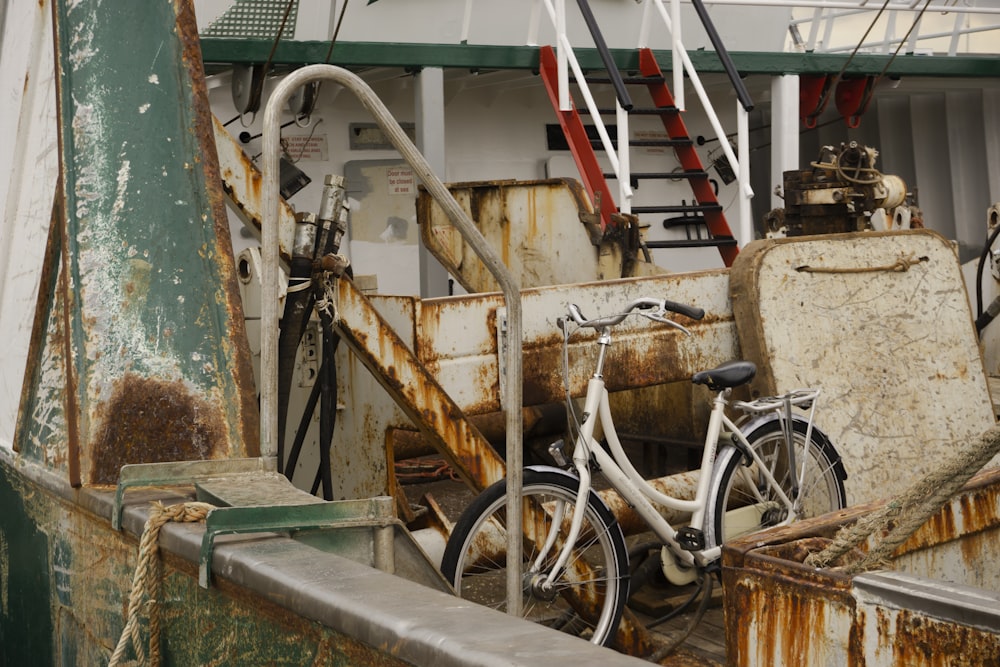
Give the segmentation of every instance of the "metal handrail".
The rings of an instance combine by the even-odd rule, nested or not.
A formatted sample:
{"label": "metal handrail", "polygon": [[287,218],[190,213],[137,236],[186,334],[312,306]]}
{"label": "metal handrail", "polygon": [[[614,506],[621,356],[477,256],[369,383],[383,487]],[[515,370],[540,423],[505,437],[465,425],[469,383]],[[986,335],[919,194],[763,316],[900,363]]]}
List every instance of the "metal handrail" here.
{"label": "metal handrail", "polygon": [[[556,31],[558,64],[559,107],[565,112],[571,108],[568,70],[572,69],[587,108],[619,185],[619,209],[624,213],[631,212],[632,189],[630,183],[628,116],[620,95],[617,100],[618,148],[614,147],[566,34],[565,0],[542,0]],[[689,77],[724,153],[737,174],[742,196],[740,200],[740,230],[738,236],[741,246],[752,240],[752,214],[750,206],[753,191],[749,183],[749,166],[746,160],[739,160],[734,153],[727,136],[680,38],[679,0],[672,0],[672,18],[668,16],[661,0],[647,0],[640,33],[640,47],[645,46],[649,32],[649,11],[655,7],[671,36],[675,61],[673,65],[675,102],[679,109],[684,110],[684,73]],[[737,110],[737,142],[740,155],[748,155],[748,111],[754,107],[750,97],[709,18],[702,7],[701,15],[702,21],[736,89],[739,102]],[[600,35],[592,16],[585,16],[592,35]],[[610,72],[618,73],[608,52],[604,63]],[[587,6],[585,0],[577,0],[582,9]]]}
{"label": "metal handrail", "polygon": [[738,73],[730,55],[724,44],[709,15],[702,0],[691,0],[705,30],[735,90],[740,103],[747,112],[753,110],[754,104],[746,87]]}
{"label": "metal handrail", "polygon": [[576,0],[599,55],[608,73],[619,103],[624,110],[631,110],[633,106],[631,98],[615,62],[612,57],[587,0]]}
{"label": "metal handrail", "polygon": [[[316,64],[300,68],[286,76],[277,86],[268,101],[264,112],[262,159],[264,209],[268,215],[263,226],[261,324],[261,457],[270,458],[276,455],[277,431],[277,386],[279,273],[280,269],[278,221],[280,212],[279,188],[280,124],[282,111],[293,92],[311,81],[331,80],[350,90],[371,114],[385,135],[411,167],[434,199],[444,210],[463,238],[483,262],[499,284],[504,295],[507,312],[506,381],[504,389],[504,404],[506,415],[506,442],[507,508],[510,516],[520,516],[521,509],[523,420],[521,407],[523,402],[522,375],[522,310],[519,280],[507,268],[500,257],[475,226],[383,103],[360,77],[343,68],[324,64]],[[511,559],[508,577],[508,613],[520,615],[520,559]],[[522,529],[520,521],[512,521],[508,528],[508,553],[515,553],[521,550]]]}

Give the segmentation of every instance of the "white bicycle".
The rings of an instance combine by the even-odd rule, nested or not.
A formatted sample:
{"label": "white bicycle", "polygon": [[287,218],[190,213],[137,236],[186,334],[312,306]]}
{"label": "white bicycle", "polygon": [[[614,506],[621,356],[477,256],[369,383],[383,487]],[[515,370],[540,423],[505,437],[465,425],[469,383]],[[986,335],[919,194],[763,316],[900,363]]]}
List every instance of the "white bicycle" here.
{"label": "white bicycle", "polygon": [[[578,416],[567,388],[567,406],[575,432],[570,462],[564,458],[561,441],[549,449],[560,466],[528,466],[523,475],[522,609],[524,617],[588,639],[595,644],[608,645],[614,637],[629,596],[629,555],[622,529],[606,503],[592,487],[592,473],[599,472],[644,521],[661,547],[662,570],[671,583],[707,582],[706,601],[711,592],[711,573],[717,571],[723,541],[845,507],[844,466],[829,438],[813,425],[818,390],[805,389],[749,402],[735,401],[731,405],[749,416],[738,425],[725,414],[731,390],[750,381],[757,370],[752,362],[732,361],[695,374],[691,380],[715,392],[694,499],[663,494],[644,479],[630,462],[615,430],[602,373],[613,327],[632,314],[690,333],[687,328],[666,316],[674,312],[695,320],[703,318],[704,310],[662,299],[642,298],[630,302],[622,313],[587,320],[574,304],[558,323],[564,334],[563,363],[568,386],[568,346],[572,327],[597,329],[598,356],[594,373],[589,380],[582,414]],[[442,560],[442,571],[461,597],[498,609],[506,609],[506,479],[489,486],[469,505],[453,529]],[[658,506],[691,515],[689,522],[673,527],[658,510]],[[609,452],[593,438],[599,419]]]}

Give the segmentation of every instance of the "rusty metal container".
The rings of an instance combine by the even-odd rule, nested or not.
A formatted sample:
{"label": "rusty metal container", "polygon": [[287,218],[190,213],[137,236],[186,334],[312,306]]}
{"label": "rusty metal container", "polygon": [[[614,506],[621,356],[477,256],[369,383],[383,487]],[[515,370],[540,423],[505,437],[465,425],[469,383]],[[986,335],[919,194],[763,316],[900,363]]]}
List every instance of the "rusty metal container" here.
{"label": "rusty metal container", "polygon": [[[876,510],[882,502],[866,504],[731,543],[723,551],[724,605],[729,664],[744,667],[755,665],[831,665],[846,666],[995,665],[1000,664],[1000,574],[995,561],[1000,541],[1000,470],[993,468],[976,475],[956,496],[897,549],[887,570],[851,575],[834,568],[813,568],[802,563],[808,553],[819,550],[840,528]],[[871,537],[860,549],[869,550],[876,540]]]}

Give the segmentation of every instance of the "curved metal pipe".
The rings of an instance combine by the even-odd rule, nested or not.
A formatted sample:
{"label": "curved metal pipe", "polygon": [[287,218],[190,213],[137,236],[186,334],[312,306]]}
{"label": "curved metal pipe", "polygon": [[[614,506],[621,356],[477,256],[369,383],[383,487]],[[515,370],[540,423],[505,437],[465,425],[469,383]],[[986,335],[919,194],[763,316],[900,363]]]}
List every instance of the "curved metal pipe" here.
{"label": "curved metal pipe", "polygon": [[[349,71],[332,65],[318,64],[303,67],[289,74],[275,89],[267,103],[264,114],[262,160],[265,211],[268,217],[263,221],[261,332],[261,455],[275,458],[277,437],[277,373],[279,270],[279,205],[280,114],[292,93],[302,86],[313,81],[328,80],[338,83],[352,92],[371,114],[385,135],[400,153],[469,245],[486,266],[501,287],[507,311],[506,383],[505,390],[508,510],[514,517],[521,507],[522,465],[522,316],[520,285],[460,206],[382,102],[362,79]],[[518,568],[509,568],[508,587],[508,613],[520,614],[520,585]],[[508,543],[511,553],[521,549],[521,522],[515,521],[508,532]]]}

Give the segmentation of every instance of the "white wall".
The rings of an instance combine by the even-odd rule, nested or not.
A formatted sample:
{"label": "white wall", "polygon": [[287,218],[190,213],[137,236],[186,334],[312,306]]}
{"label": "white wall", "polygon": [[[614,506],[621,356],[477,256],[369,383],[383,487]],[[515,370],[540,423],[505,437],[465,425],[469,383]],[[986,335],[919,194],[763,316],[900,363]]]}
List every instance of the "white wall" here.
{"label": "white wall", "polygon": [[[405,42],[439,44],[459,44],[464,38],[470,44],[521,45],[531,43],[554,44],[552,23],[544,10],[532,16],[542,4],[536,0],[505,0],[501,2],[480,0],[380,0],[372,4],[358,1],[348,4],[339,39],[362,42]],[[782,51],[790,10],[784,8],[716,6],[709,8],[709,13],[719,32],[726,36],[726,49]],[[590,0],[590,5],[607,43],[613,48],[634,48],[638,43],[645,5],[629,0]],[[300,0],[295,38],[301,40],[327,40],[343,3],[320,0]],[[712,48],[690,4],[682,3],[683,42],[688,49]],[[576,3],[567,1],[567,29],[573,43],[590,48],[592,43]],[[230,7],[235,0],[196,0],[199,28],[203,29]],[[669,48],[669,38],[664,24],[657,13],[651,24],[652,48]]]}
{"label": "white wall", "polygon": [[56,110],[52,52],[51,8],[48,2],[36,3],[16,2],[7,6],[3,38],[3,65],[0,69],[0,197],[2,216],[0,220],[0,339],[4,345],[0,357],[0,447],[10,447],[13,439],[42,265],[57,176],[58,155],[55,116]]}

